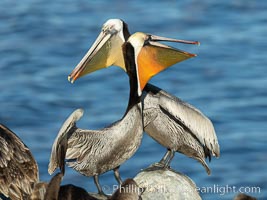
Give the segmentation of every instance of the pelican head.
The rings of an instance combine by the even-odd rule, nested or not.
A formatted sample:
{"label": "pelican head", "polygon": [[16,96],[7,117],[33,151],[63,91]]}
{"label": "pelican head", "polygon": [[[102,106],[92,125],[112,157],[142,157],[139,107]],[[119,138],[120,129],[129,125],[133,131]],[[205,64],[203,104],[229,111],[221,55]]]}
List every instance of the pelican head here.
{"label": "pelican head", "polygon": [[189,44],[199,44],[199,42],[191,41],[180,40],[169,38],[162,37],[149,34],[146,34],[141,32],[137,32],[129,37],[128,41],[126,42],[131,44],[134,50],[135,59],[135,63],[137,64],[139,83],[140,81],[140,88],[142,91],[147,82],[155,75],[178,62],[180,62],[186,59],[196,56],[196,54],[193,54],[159,43],[159,41],[173,42],[177,42]]}
{"label": "pelican head", "polygon": [[[94,71],[114,65],[118,66],[126,71],[122,50],[122,46],[125,41],[130,37],[127,24],[123,21],[119,19],[110,19],[106,22],[105,22],[99,35],[96,40],[88,51],[79,63],[71,73],[68,77],[68,80],[72,82],[72,83],[79,78]],[[141,33],[140,32],[130,39],[134,42],[139,41],[138,45],[142,46],[146,46],[155,47],[151,54],[155,53],[155,49],[162,50],[157,53],[165,56],[169,53],[173,52],[168,58],[160,57],[160,62],[166,61],[173,64],[177,63],[189,58],[196,56],[195,54],[191,54],[177,49],[172,48],[162,44],[158,43],[159,41],[176,42],[190,44],[199,44],[199,42],[174,39],[157,36],[154,35]],[[143,71],[147,71],[147,66],[142,66],[144,67]],[[133,38],[140,38],[136,41]],[[151,58],[153,63],[156,61]],[[142,56],[146,56],[143,52]]]}
{"label": "pelican head", "polygon": [[127,24],[123,21],[119,19],[110,19],[105,22],[100,33],[95,41],[91,47],[79,63],[71,73],[68,77],[69,81],[73,82],[80,77],[93,72],[102,68],[108,67],[112,65],[118,66],[125,70],[125,66],[122,52],[121,47],[123,43],[127,40],[130,35]]}

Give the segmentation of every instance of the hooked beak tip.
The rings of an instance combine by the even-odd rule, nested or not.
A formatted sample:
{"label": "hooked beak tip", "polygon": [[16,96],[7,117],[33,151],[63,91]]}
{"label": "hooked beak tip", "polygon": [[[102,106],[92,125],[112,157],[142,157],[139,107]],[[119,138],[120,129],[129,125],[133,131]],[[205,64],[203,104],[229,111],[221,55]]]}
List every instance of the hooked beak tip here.
{"label": "hooked beak tip", "polygon": [[73,76],[69,75],[68,77],[68,81],[73,84],[75,80],[76,79],[71,77]]}

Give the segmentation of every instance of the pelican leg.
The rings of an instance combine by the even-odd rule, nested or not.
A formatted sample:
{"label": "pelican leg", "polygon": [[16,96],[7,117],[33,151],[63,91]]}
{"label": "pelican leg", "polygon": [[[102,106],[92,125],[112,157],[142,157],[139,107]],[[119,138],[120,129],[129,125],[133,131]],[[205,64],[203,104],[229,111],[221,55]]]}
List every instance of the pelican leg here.
{"label": "pelican leg", "polygon": [[120,186],[122,184],[122,180],[119,173],[119,167],[121,166],[119,166],[113,169],[115,178]]}
{"label": "pelican leg", "polygon": [[107,196],[103,191],[101,186],[99,182],[99,178],[98,175],[94,175],[94,182],[98,190],[98,194],[102,195]]}
{"label": "pelican leg", "polygon": [[162,159],[158,162],[153,164],[152,166],[155,167],[161,168],[165,168],[166,164],[167,160],[168,161],[171,151],[172,150],[167,149],[166,153],[165,154]]}
{"label": "pelican leg", "polygon": [[170,155],[171,151],[172,150],[167,149],[166,153],[165,154],[161,160],[159,162],[160,165],[164,166],[166,163],[166,159],[167,161]]}
{"label": "pelican leg", "polygon": [[168,150],[169,156],[168,161],[167,159],[167,163],[166,161],[164,167],[165,169],[170,168],[170,164],[175,154],[175,151],[173,150]]}

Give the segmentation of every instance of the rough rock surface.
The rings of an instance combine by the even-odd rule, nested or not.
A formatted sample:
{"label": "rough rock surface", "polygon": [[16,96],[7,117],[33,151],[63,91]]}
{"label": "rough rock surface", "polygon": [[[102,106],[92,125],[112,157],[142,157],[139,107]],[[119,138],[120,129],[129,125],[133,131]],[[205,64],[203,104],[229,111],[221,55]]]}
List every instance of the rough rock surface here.
{"label": "rough rock surface", "polygon": [[196,185],[190,178],[185,175],[175,171],[171,170],[163,170],[156,167],[149,167],[138,174],[134,179],[137,183],[140,188],[146,188],[142,195],[142,200],[153,200],[158,199],[165,200],[169,199],[176,200],[202,200],[196,189]]}
{"label": "rough rock surface", "polygon": [[[155,166],[151,166],[137,174],[134,178],[134,180],[137,184],[140,189],[140,192],[142,200],[159,200],[157,199],[164,200],[202,200],[196,189],[196,185],[190,178],[183,174],[175,171],[171,169],[164,170]],[[95,194],[89,194],[100,200],[108,199],[106,197]],[[139,200],[137,194],[132,196],[136,196],[136,200]],[[133,193],[137,191],[134,190]],[[118,200],[121,198],[117,199]]]}

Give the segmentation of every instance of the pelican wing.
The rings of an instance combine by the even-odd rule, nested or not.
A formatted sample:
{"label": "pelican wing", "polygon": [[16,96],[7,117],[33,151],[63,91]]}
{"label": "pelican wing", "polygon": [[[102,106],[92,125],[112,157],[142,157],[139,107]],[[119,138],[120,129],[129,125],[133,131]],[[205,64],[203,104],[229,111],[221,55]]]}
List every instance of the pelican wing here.
{"label": "pelican wing", "polygon": [[83,110],[81,109],[77,109],[69,116],[62,126],[54,142],[52,147],[52,151],[50,156],[50,160],[49,164],[48,169],[49,174],[51,174],[55,171],[58,166],[64,174],[65,156],[68,147],[67,142],[68,144],[68,137],[69,133],[74,131],[76,128],[76,123],[83,115]]}
{"label": "pelican wing", "polygon": [[[76,131],[71,134],[71,136],[68,140],[68,148],[66,154],[66,159],[67,163],[70,167],[74,167],[76,169],[80,170],[79,166],[81,169],[90,162],[96,163],[98,159],[98,155],[104,155],[105,151],[104,151],[109,140],[108,139],[109,136],[105,137],[103,137],[103,135],[105,131],[105,129],[99,130],[100,131],[94,130],[95,131],[81,129],[77,128]],[[108,147],[112,147],[109,144]]]}
{"label": "pelican wing", "polygon": [[191,105],[174,96],[171,95],[165,91],[160,89],[153,85],[147,84],[146,89],[150,91],[159,96],[159,105],[162,110],[170,116],[176,120],[189,130],[196,138],[212,152],[212,154],[219,158],[220,155],[220,150],[217,138],[212,122],[200,111]]}
{"label": "pelican wing", "polygon": [[16,134],[6,127],[0,123],[0,193],[4,194],[6,197],[10,197],[12,199],[25,199],[25,197],[31,194],[34,184],[38,182],[39,180],[38,170],[38,166],[33,156],[28,148],[21,140]]}
{"label": "pelican wing", "polygon": [[[77,128],[71,135],[68,139],[68,146],[66,154],[66,160],[68,166],[74,168],[79,171],[82,170],[88,166],[95,166],[96,168],[101,159],[106,161],[111,160],[118,156],[110,152],[115,149],[114,145],[122,138],[115,138],[114,135],[121,130],[125,130],[117,126],[114,125],[118,122],[112,124],[108,127],[104,128],[100,130],[88,130]],[[107,151],[108,148],[111,151]]]}

